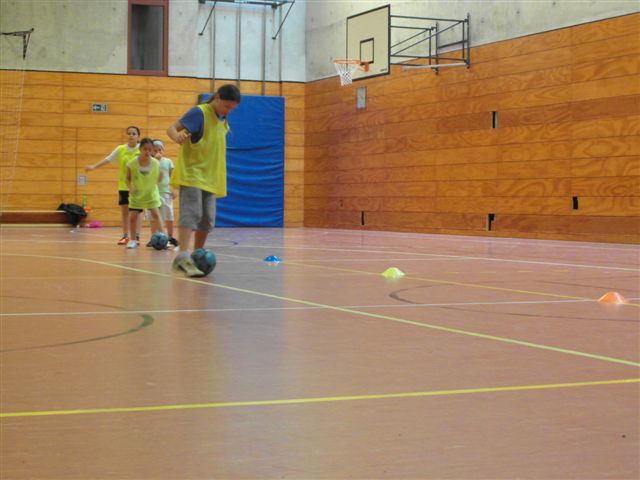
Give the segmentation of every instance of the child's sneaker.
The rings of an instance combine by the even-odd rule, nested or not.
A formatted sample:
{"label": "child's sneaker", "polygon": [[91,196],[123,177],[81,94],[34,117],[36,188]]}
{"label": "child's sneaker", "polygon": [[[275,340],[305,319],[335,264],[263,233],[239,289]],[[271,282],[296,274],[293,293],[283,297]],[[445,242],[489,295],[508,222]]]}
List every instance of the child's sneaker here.
{"label": "child's sneaker", "polygon": [[153,247],[151,240],[144,246],[149,247]]}
{"label": "child's sneaker", "polygon": [[174,237],[170,236],[168,240],[169,244],[174,245],[172,246],[177,247],[179,246],[179,242]]}
{"label": "child's sneaker", "polygon": [[135,240],[130,240],[127,245],[127,249],[133,249],[137,248],[138,244]]}
{"label": "child's sneaker", "polygon": [[140,245],[140,239],[139,235],[136,235],[136,244],[139,245]]}
{"label": "child's sneaker", "polygon": [[175,257],[172,265],[172,269],[177,272],[183,272],[188,277],[202,277],[206,275],[196,267],[188,252],[183,252]]}
{"label": "child's sneaker", "polygon": [[128,235],[123,235],[123,237],[116,243],[119,245],[126,245],[128,242]]}

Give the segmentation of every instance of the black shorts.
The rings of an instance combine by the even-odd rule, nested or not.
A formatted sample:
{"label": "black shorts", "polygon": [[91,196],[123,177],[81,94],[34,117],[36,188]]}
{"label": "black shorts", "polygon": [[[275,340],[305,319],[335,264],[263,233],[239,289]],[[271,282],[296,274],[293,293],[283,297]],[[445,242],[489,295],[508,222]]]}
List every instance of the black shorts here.
{"label": "black shorts", "polygon": [[118,205],[128,205],[129,203],[129,191],[127,190],[119,190],[119,201]]}
{"label": "black shorts", "polygon": [[132,212],[136,212],[140,213],[144,211],[143,209],[129,208],[129,211]]}

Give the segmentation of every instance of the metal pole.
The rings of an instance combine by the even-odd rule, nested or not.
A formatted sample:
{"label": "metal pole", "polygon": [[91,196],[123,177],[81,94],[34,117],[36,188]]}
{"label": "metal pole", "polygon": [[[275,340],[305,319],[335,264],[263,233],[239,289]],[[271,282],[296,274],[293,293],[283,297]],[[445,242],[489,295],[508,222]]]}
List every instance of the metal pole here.
{"label": "metal pole", "polygon": [[262,46],[261,69],[261,75],[262,83],[261,88],[262,96],[265,96],[266,92],[266,30],[266,7],[262,12]]}
{"label": "metal pole", "polygon": [[[278,38],[278,47],[279,51],[278,58],[278,64],[279,74],[278,74],[280,94],[282,97],[282,81],[283,55],[283,51],[282,34]],[[283,9],[279,8],[280,26],[283,23],[282,18],[282,10]]]}
{"label": "metal pole", "polygon": [[[214,11],[213,20],[211,26],[211,33],[210,31],[211,39],[210,38],[211,46],[211,63],[212,61],[211,70],[211,93],[214,94],[216,90],[216,50],[215,52],[216,44],[216,17]],[[215,3],[214,6],[215,9]]]}
{"label": "metal pole", "polygon": [[237,12],[237,31],[236,64],[236,83],[238,87],[240,86],[241,70],[241,43],[242,35],[241,37],[242,27],[242,6],[239,4]]}
{"label": "metal pole", "polygon": [[466,38],[467,42],[467,59],[466,57],[467,64],[467,68],[469,68],[471,63],[470,58],[470,13],[468,13],[467,16],[466,26],[467,30],[467,34]]}

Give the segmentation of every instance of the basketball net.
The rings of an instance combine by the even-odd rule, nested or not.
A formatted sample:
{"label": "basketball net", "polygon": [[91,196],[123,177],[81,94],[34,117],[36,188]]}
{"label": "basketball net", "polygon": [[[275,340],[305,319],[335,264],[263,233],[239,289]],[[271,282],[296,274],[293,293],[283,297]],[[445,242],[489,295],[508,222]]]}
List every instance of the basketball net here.
{"label": "basketball net", "polygon": [[339,76],[341,85],[343,86],[347,85],[352,84],[353,78],[353,73],[359,68],[365,71],[369,70],[368,69],[368,63],[363,63],[359,60],[343,59],[334,60],[334,65],[337,72]]}
{"label": "basketball net", "polygon": [[[10,199],[15,176],[19,146],[26,63],[26,52],[30,31],[2,33],[2,41],[0,49],[4,58],[16,57],[14,70],[0,70],[0,124],[3,133],[0,137],[0,152],[2,152],[2,159],[0,165],[5,172],[0,183],[0,210],[12,206]],[[19,41],[10,37],[22,37]]]}

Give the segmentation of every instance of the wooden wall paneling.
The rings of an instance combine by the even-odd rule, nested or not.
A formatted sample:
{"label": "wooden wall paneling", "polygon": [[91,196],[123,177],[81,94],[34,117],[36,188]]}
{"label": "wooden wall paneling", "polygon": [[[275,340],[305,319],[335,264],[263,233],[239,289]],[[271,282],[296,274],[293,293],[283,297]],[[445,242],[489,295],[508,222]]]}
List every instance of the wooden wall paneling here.
{"label": "wooden wall paneling", "polygon": [[640,156],[632,156],[628,157],[583,158],[571,159],[570,164],[571,166],[570,177],[606,177],[610,176],[627,177],[640,176]]}
{"label": "wooden wall paneling", "polygon": [[552,50],[556,48],[569,46],[572,42],[573,35],[571,29],[559,29],[539,34],[524,36],[510,41],[493,43],[481,46],[473,49],[473,55],[472,59],[474,63],[480,63],[493,61],[512,56],[520,56],[530,54],[539,51],[543,51]]}
{"label": "wooden wall paneling", "polygon": [[572,138],[577,139],[608,137],[627,136],[640,135],[640,115],[635,116],[617,117],[574,122],[571,126],[572,134]]}
{"label": "wooden wall paneling", "polygon": [[95,116],[100,119],[99,115],[106,115],[103,113],[96,113],[92,112],[92,103],[108,103],[108,113],[118,115],[138,115],[145,114],[147,107],[147,103],[131,103],[107,101],[106,102],[99,99],[94,101],[90,99],[80,100],[65,100],[63,103],[62,108],[65,114],[83,114]]}
{"label": "wooden wall paneling", "polygon": [[[20,125],[21,129],[26,127],[37,126],[63,126],[63,114],[48,114],[44,115],[41,113],[22,112],[20,116]],[[7,119],[11,124],[15,125],[18,121],[16,116],[16,118]]]}
{"label": "wooden wall paneling", "polygon": [[437,197],[472,197],[495,196],[496,186],[496,180],[453,180],[445,181],[441,180],[437,182]]}
{"label": "wooden wall paneling", "polygon": [[65,87],[93,88],[118,89],[128,89],[147,90],[150,77],[144,76],[107,74],[77,73],[62,73],[62,82]]}
{"label": "wooden wall paneling", "polygon": [[570,196],[572,189],[571,179],[567,178],[529,178],[527,179],[504,179],[496,180],[495,185],[495,195],[509,197],[546,197],[559,196],[566,197]]}
{"label": "wooden wall paneling", "polygon": [[618,197],[606,197],[587,196],[579,198],[579,210],[574,211],[576,215],[583,216],[623,216],[636,217],[640,216],[640,197],[636,196]]}
{"label": "wooden wall paneling", "polygon": [[631,14],[612,18],[576,26],[568,30],[572,34],[572,44],[580,44],[599,41],[614,37],[624,36],[640,32],[640,16],[636,14]]}
{"label": "wooden wall paneling", "polygon": [[498,128],[551,123],[565,123],[571,121],[571,117],[570,102],[524,108],[502,109],[498,110]]}
{"label": "wooden wall paneling", "polygon": [[626,197],[640,196],[640,176],[616,177],[611,176],[609,177],[591,177],[583,178],[575,177],[571,179],[571,195],[583,197],[587,196],[600,197],[611,197],[615,196]]}
{"label": "wooden wall paneling", "polygon": [[571,159],[557,159],[555,160],[541,160],[526,162],[500,162],[497,167],[497,178],[502,179],[523,179],[530,178],[534,179],[545,178],[562,178],[571,176]]}
{"label": "wooden wall paneling", "polygon": [[591,138],[587,139],[577,140],[573,142],[572,156],[575,158],[584,157],[605,157],[628,156],[635,156],[640,155],[640,136],[625,136],[623,137]]}
{"label": "wooden wall paneling", "polygon": [[497,156],[499,161],[532,161],[559,159],[563,159],[570,158],[572,153],[572,142],[569,140],[566,141],[550,142],[537,142],[525,144],[503,144],[498,147]]}
{"label": "wooden wall paneling", "polygon": [[607,97],[615,97],[640,94],[640,78],[636,75],[630,75],[628,76],[607,78],[572,84],[571,93],[571,101],[581,101],[606,98]]}
{"label": "wooden wall paneling", "polygon": [[553,233],[562,234],[570,231],[570,224],[573,217],[566,215],[524,215],[498,214],[492,224],[492,231],[509,233],[514,232],[537,233]]}
{"label": "wooden wall paneling", "polygon": [[[39,152],[37,153],[20,153],[19,157],[16,162],[16,165],[20,165],[22,167],[36,168],[41,167],[46,167],[63,164],[63,156],[61,152],[56,153],[54,152]],[[5,167],[10,167],[13,163],[12,156],[0,155],[0,166]]]}
{"label": "wooden wall paneling", "polygon": [[581,63],[572,65],[571,78],[571,82],[585,82],[593,80],[615,77],[636,75],[640,73],[640,57],[636,54],[626,56],[603,59],[602,58],[597,61],[589,63]]}
{"label": "wooden wall paneling", "polygon": [[570,220],[568,231],[572,234],[604,234],[640,235],[640,216],[634,216],[625,217],[617,216],[572,216]]}
{"label": "wooden wall paneling", "polygon": [[636,115],[640,109],[640,95],[630,95],[626,96],[601,98],[583,101],[573,101],[570,106],[572,119],[575,121],[585,120],[603,117]]}
{"label": "wooden wall paneling", "polygon": [[630,55],[638,55],[640,52],[640,43],[638,40],[638,31],[631,34],[605,38],[599,40],[580,43],[575,43],[572,47],[572,63],[576,64],[592,62],[613,57],[622,57]]}

